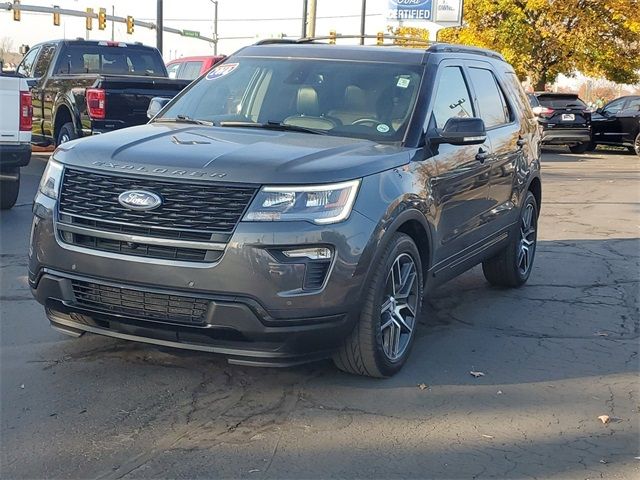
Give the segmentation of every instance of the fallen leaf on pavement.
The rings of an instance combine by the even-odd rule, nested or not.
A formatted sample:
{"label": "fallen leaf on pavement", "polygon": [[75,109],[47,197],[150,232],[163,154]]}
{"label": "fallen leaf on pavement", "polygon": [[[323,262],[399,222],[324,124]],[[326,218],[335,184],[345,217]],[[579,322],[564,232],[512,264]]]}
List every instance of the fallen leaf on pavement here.
{"label": "fallen leaf on pavement", "polygon": [[260,470],[258,469],[252,469],[247,473],[253,473],[260,472]]}
{"label": "fallen leaf on pavement", "polygon": [[599,462],[602,464],[606,464],[608,463],[607,460],[603,459],[602,458]]}
{"label": "fallen leaf on pavement", "polygon": [[476,378],[481,377],[486,375],[482,372],[478,371],[472,371],[468,372],[474,377]]}
{"label": "fallen leaf on pavement", "polygon": [[424,384],[425,383],[421,383],[419,384],[418,385],[418,386],[420,390],[424,390],[428,388],[428,385]]}
{"label": "fallen leaf on pavement", "polygon": [[492,435],[482,434],[482,437],[489,439],[493,439],[494,437]]}
{"label": "fallen leaf on pavement", "polygon": [[21,389],[24,389],[25,387],[24,383],[23,385],[22,383],[20,386]]}
{"label": "fallen leaf on pavement", "polygon": [[602,415],[597,418],[604,424],[605,424],[609,423],[611,419],[610,418],[608,415]]}
{"label": "fallen leaf on pavement", "polygon": [[498,390],[497,393],[497,395],[501,395],[504,393],[500,390]]}
{"label": "fallen leaf on pavement", "polygon": [[608,333],[599,331],[593,334],[596,336],[600,336],[607,337],[608,335]]}

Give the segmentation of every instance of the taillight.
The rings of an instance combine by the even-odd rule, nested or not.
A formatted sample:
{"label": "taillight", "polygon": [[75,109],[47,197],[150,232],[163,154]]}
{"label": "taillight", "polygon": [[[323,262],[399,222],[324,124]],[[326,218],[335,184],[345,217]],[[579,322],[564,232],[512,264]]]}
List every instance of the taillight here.
{"label": "taillight", "polygon": [[104,89],[98,89],[90,88],[86,90],[86,99],[87,109],[89,116],[93,119],[105,119],[106,113],[106,94]]}
{"label": "taillight", "polygon": [[19,131],[30,131],[32,128],[32,114],[33,116],[32,98],[31,93],[26,91],[20,91],[20,118]]}
{"label": "taillight", "polygon": [[554,113],[554,109],[542,106],[537,106],[532,109],[535,115],[542,117],[551,117]]}

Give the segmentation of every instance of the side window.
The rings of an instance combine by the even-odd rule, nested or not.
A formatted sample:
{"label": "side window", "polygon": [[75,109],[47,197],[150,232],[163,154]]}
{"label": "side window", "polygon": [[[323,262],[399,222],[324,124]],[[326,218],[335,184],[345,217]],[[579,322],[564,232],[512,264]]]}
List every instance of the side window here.
{"label": "side window", "polygon": [[477,96],[480,116],[484,121],[487,129],[511,122],[511,116],[504,96],[497,83],[493,73],[489,70],[478,68],[470,68],[470,74]]}
{"label": "side window", "polygon": [[200,73],[202,66],[202,61],[192,61],[190,62],[186,62],[183,70],[180,74],[180,79],[187,79],[192,80],[198,77]]}
{"label": "side window", "polygon": [[460,67],[445,67],[438,83],[433,110],[433,115],[437,128],[443,128],[448,119],[455,117],[469,118],[474,116],[472,103],[470,99],[469,91]]}
{"label": "side window", "polygon": [[18,67],[17,72],[22,75],[26,77],[31,78],[33,73],[33,67],[37,56],[40,49],[39,48],[34,48],[29,51],[26,55],[21,63]]}
{"label": "side window", "polygon": [[52,58],[55,53],[56,49],[55,45],[46,45],[42,48],[42,52],[39,56],[35,64],[34,71],[34,77],[39,78],[46,75],[48,69],[51,63]]}
{"label": "side window", "polygon": [[177,77],[178,71],[181,65],[180,63],[174,63],[174,64],[167,66],[168,77],[171,79],[176,79]]}
{"label": "side window", "polygon": [[619,100],[613,101],[603,108],[603,110],[606,114],[610,115],[614,115],[619,112],[622,108],[624,104],[625,99],[621,99]]}
{"label": "side window", "polygon": [[629,110],[636,111],[640,110],[640,98],[636,98],[638,99],[633,99],[628,102],[625,108],[625,110]]}

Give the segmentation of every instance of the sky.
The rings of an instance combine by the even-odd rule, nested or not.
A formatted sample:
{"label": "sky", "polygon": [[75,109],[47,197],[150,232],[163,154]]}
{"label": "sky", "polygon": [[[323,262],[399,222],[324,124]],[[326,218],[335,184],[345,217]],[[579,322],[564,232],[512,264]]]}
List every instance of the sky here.
{"label": "sky", "polygon": [[[302,10],[303,0],[218,0],[219,53],[230,54],[242,46],[253,43],[260,38],[268,38],[283,34],[294,37],[300,36],[302,29]],[[12,37],[15,49],[22,44],[32,45],[39,42],[56,38],[73,38],[85,36],[85,19],[78,17],[61,16],[61,26],[53,26],[52,14],[22,12],[21,22],[15,22],[10,11],[0,11],[0,37]],[[164,0],[164,25],[170,27],[199,31],[203,36],[211,37],[213,33],[214,6],[211,0]],[[81,10],[91,7],[96,13],[101,6],[110,14],[113,7],[117,16],[125,17],[129,15],[138,20],[155,22],[156,0],[52,0],[48,1],[32,0],[22,0],[22,5],[57,6],[68,9]],[[318,0],[316,35],[328,35],[330,30],[334,29],[343,34],[359,34],[361,0]],[[165,32],[163,53],[165,61],[184,56],[213,54],[213,46],[206,42]],[[388,0],[367,0],[367,19],[366,34],[372,34],[385,30],[387,25],[398,24],[387,20]],[[115,40],[136,41],[155,46],[156,40],[155,31],[137,26],[133,35],[126,35],[126,25],[115,24]],[[90,39],[111,39],[111,24],[103,31],[98,30],[96,19],[89,35]],[[427,28],[435,35],[437,25],[424,21],[413,21],[410,25]]]}

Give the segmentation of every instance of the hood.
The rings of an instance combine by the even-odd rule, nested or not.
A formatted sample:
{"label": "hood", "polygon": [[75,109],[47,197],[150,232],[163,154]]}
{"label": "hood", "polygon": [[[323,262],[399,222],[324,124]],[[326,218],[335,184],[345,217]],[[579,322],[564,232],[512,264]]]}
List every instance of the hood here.
{"label": "hood", "polygon": [[381,144],[367,140],[302,133],[230,127],[213,127],[167,123],[153,123],[65,143],[54,152],[55,159],[66,164],[113,172],[127,172],[171,178],[206,178],[229,182],[260,184],[297,184],[328,183],[359,178],[408,163],[415,150],[398,146]]}

